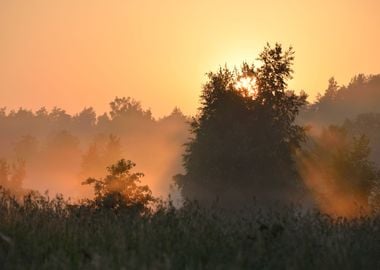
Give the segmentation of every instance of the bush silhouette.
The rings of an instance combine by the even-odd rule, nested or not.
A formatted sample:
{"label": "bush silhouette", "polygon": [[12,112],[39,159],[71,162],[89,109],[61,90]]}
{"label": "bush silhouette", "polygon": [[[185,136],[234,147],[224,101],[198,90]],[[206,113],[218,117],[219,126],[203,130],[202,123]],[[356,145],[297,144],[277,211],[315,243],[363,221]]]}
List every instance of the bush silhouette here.
{"label": "bush silhouette", "polygon": [[130,160],[121,159],[115,164],[107,168],[108,173],[106,177],[97,179],[95,178],[89,178],[82,183],[83,184],[93,185],[94,189],[95,197],[91,204],[97,208],[114,209],[112,210],[121,209],[125,209],[134,210],[139,213],[143,213],[148,212],[150,204],[156,201],[147,185],[139,185],[140,181],[140,178],[144,176],[142,173],[132,173],[131,171],[136,165]]}

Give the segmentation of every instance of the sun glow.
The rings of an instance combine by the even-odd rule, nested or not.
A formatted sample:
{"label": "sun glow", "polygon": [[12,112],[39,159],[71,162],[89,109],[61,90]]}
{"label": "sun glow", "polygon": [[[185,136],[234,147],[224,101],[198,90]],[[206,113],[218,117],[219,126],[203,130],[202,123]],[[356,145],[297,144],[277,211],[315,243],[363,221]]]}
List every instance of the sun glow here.
{"label": "sun glow", "polygon": [[240,77],[237,81],[234,86],[235,88],[236,89],[243,92],[246,96],[249,96],[253,98],[256,97],[257,93],[256,80],[254,77]]}

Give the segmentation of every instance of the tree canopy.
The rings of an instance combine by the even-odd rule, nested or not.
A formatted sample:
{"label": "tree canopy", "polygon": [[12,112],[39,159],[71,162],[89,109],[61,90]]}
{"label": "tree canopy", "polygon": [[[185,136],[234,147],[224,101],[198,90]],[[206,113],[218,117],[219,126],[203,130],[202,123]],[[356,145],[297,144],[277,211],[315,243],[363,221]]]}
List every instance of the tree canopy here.
{"label": "tree canopy", "polygon": [[292,78],[292,66],[294,58],[294,52],[292,48],[284,50],[279,43],[272,47],[268,44],[258,58],[262,65],[257,68],[253,65],[243,64],[240,70],[231,70],[226,67],[219,69],[217,73],[208,72],[208,82],[204,85],[201,97],[201,105],[197,117],[193,118],[191,125],[192,139],[188,142],[183,161],[186,172],[184,175],[177,175],[175,179],[184,196],[202,201],[218,197],[223,200],[233,200],[255,196],[267,199],[286,200],[294,195],[299,186],[298,179],[294,164],[293,154],[300,146],[305,137],[305,129],[294,122],[299,110],[306,102],[306,96],[303,92],[299,95],[287,89],[287,81]]}
{"label": "tree canopy", "polygon": [[371,197],[378,196],[377,192],[374,188],[378,185],[380,178],[379,171],[374,164],[369,158],[371,150],[369,146],[369,140],[365,135],[355,136],[351,136],[349,132],[343,127],[337,126],[331,126],[324,129],[318,137],[310,139],[309,148],[304,150],[299,160],[301,164],[299,167],[303,175],[304,180],[309,189],[313,194],[316,202],[323,211],[327,213],[340,216],[354,216],[361,212],[363,214],[371,208],[368,199]]}
{"label": "tree canopy", "polygon": [[97,179],[95,178],[89,178],[82,183],[86,185],[93,185],[94,189],[95,197],[92,203],[96,207],[116,210],[121,209],[126,209],[133,210],[138,213],[143,213],[147,211],[150,203],[154,202],[155,200],[149,187],[145,185],[139,185],[140,181],[140,178],[144,176],[143,174],[138,172],[136,173],[131,171],[135,165],[132,161],[123,159],[107,168],[108,174],[106,177]]}

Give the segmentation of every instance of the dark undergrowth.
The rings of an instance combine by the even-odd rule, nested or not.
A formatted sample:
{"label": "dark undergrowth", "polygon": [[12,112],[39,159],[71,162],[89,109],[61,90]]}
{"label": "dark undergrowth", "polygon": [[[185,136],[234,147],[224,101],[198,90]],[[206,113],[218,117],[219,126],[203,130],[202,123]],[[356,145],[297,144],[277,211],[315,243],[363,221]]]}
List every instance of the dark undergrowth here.
{"label": "dark undergrowth", "polygon": [[0,269],[347,269],[380,269],[380,218],[364,216],[356,219],[333,219],[316,211],[303,211],[296,207],[280,207],[263,210],[253,206],[248,210],[233,213],[212,208],[205,209],[192,202],[186,202],[183,207],[176,209],[169,203],[161,203],[152,211],[141,214],[129,209],[115,209],[95,208],[89,204],[73,205],[58,197],[51,199],[35,194],[24,197],[19,203],[3,189],[0,196]]}

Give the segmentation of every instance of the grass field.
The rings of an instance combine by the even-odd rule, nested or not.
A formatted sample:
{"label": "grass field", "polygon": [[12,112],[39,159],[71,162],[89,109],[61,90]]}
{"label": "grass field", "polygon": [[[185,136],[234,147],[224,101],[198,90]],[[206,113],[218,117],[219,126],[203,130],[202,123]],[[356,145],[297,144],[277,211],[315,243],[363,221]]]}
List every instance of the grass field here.
{"label": "grass field", "polygon": [[251,210],[238,213],[230,213],[220,210],[200,208],[196,203],[186,203],[180,210],[167,205],[162,205],[153,212],[142,216],[128,210],[112,211],[105,209],[95,209],[85,206],[70,206],[60,197],[51,200],[38,196],[28,196],[21,205],[3,192],[0,197],[0,269],[239,269],[380,269],[380,217],[364,217],[352,220],[342,219],[333,219],[316,211],[302,212],[293,207],[261,210],[252,206]]}

